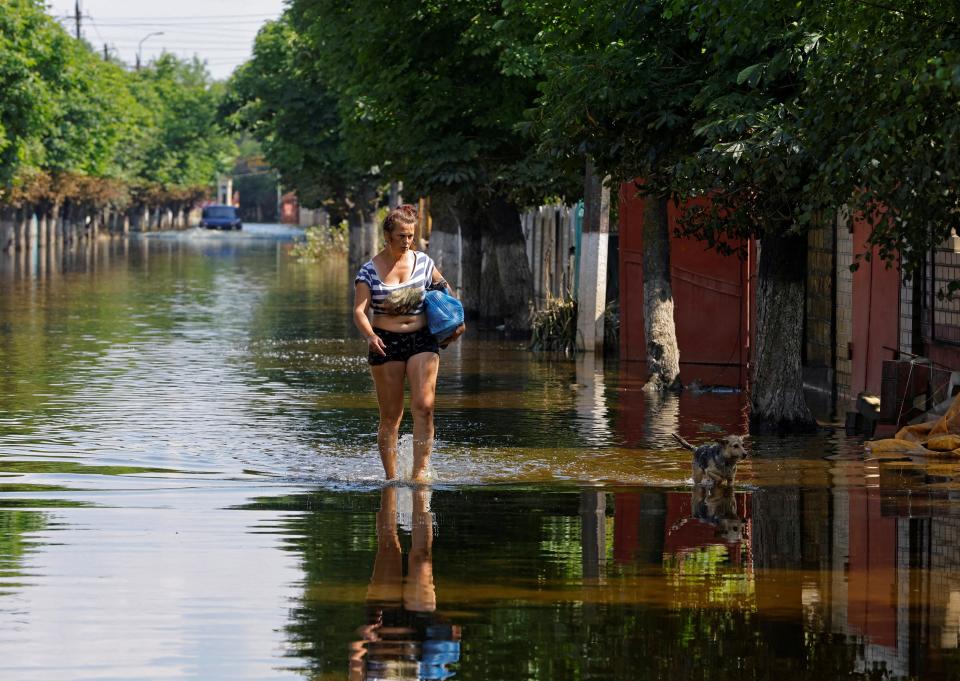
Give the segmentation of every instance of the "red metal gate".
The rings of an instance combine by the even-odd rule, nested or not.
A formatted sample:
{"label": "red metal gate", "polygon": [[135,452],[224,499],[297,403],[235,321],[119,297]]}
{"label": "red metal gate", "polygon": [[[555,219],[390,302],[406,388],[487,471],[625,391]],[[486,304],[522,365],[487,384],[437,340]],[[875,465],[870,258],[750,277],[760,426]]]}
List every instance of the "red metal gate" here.
{"label": "red metal gate", "polygon": [[[755,250],[753,242],[747,244],[747,260],[721,255],[707,248],[703,242],[670,236],[671,271],[676,329],[684,382],[697,379],[707,385],[724,385],[745,388],[747,384],[753,307],[750,280]],[[635,196],[633,182],[621,185],[619,201],[620,237],[620,287],[621,325],[620,329],[621,359],[644,361],[645,357],[643,298],[643,246],[642,239],[644,200]],[[678,209],[672,203],[667,210],[671,234],[676,224]]]}

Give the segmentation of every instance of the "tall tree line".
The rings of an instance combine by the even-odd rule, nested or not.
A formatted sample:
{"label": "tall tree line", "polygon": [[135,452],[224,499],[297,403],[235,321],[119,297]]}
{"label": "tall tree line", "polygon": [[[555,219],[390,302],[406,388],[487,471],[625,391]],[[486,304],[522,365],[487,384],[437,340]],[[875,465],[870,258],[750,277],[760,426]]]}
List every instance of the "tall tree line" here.
{"label": "tall tree line", "polygon": [[0,9],[0,135],[0,251],[24,246],[26,225],[36,216],[40,223],[39,238],[77,239],[91,223],[112,228],[121,220],[154,222],[180,215],[206,193],[220,171],[229,167],[234,145],[218,126],[216,114],[223,88],[214,84],[199,61],[182,61],[167,53],[136,72],[118,62],[104,59],[87,44],[72,37],[46,13],[38,0],[9,0]]}
{"label": "tall tree line", "polygon": [[[400,179],[409,193],[434,197],[435,238],[441,247],[449,233],[463,235],[463,279],[478,283],[464,295],[467,307],[482,315],[522,325],[531,283],[519,232],[518,209],[552,197],[579,199],[586,159],[615,184],[631,181],[648,202],[645,242],[664,244],[670,236],[665,215],[671,201],[681,209],[680,232],[723,252],[734,252],[745,237],[760,240],[756,346],[751,396],[753,430],[804,430],[814,426],[802,392],[801,347],[807,231],[845,206],[865,213],[875,224],[869,243],[883,259],[899,259],[908,273],[948,234],[958,207],[960,104],[960,26],[949,4],[918,0],[896,3],[766,0],[596,0],[584,4],[558,0],[401,0],[386,5],[368,0],[292,0],[281,19],[260,32],[253,59],[234,76],[224,112],[234,124],[254,131],[288,183],[307,195],[369,214],[386,182]],[[669,390],[680,382],[676,362],[656,362],[675,350],[667,248],[649,256],[647,317],[659,320],[647,335],[652,387]]]}

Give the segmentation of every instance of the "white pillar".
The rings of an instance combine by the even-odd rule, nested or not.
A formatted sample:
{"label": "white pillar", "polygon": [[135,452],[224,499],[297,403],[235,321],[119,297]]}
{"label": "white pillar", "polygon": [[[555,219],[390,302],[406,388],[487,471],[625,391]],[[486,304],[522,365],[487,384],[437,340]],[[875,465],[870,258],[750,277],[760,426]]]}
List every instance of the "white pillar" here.
{"label": "white pillar", "polygon": [[575,361],[575,375],[578,388],[575,394],[575,410],[577,415],[576,428],[584,441],[593,447],[601,447],[609,443],[612,434],[608,407],[607,407],[603,357],[590,353],[579,353]]}
{"label": "white pillar", "polygon": [[578,347],[586,352],[602,352],[604,337],[604,313],[606,305],[607,264],[610,200],[609,177],[602,181],[595,173],[592,161],[587,161],[585,185],[583,229],[581,243],[577,313]]}
{"label": "white pillar", "polygon": [[218,178],[217,202],[222,205],[232,205],[233,195],[232,177],[228,176],[222,176]]}

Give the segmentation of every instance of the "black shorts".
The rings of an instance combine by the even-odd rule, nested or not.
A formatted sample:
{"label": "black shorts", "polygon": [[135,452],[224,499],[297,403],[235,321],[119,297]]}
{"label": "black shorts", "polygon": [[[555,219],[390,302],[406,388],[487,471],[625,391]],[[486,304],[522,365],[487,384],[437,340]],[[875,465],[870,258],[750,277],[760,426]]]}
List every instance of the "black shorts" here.
{"label": "black shorts", "polygon": [[391,361],[401,361],[405,362],[414,355],[425,352],[431,352],[439,354],[439,344],[426,326],[416,331],[403,333],[399,332],[393,332],[374,327],[374,333],[385,343],[386,356],[371,351],[368,355],[368,363],[372,366],[379,366]]}

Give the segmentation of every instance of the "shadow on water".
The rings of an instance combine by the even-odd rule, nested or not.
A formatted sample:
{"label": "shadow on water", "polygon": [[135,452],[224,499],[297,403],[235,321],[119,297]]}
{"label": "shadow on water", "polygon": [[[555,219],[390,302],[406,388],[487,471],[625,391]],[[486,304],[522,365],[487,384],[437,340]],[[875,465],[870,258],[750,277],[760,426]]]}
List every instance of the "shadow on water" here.
{"label": "shadow on water", "polygon": [[687,393],[662,399],[644,394],[638,368],[628,363],[538,358],[509,338],[467,336],[442,354],[433,488],[382,487],[376,451],[377,407],[362,345],[348,318],[352,275],[341,258],[302,264],[289,256],[289,235],[280,228],[253,228],[241,235],[188,231],[0,259],[0,655],[12,678],[181,678],[736,679],[960,679],[960,462],[933,460],[864,460],[861,442],[830,431],[807,437],[753,439],[733,490],[692,488],[689,455],[675,447],[671,432],[699,444],[745,428],[743,394]]}

